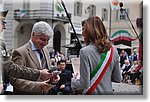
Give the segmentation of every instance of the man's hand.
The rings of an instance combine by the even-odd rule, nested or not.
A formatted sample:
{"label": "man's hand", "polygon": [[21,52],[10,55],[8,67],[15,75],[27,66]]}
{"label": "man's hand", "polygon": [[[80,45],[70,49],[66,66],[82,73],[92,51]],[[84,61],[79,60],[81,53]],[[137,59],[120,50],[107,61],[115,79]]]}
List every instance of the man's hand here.
{"label": "man's hand", "polygon": [[65,87],[64,83],[63,85],[60,86],[60,89],[66,88]]}
{"label": "man's hand", "polygon": [[78,73],[72,73],[73,79],[77,79]]}
{"label": "man's hand", "polygon": [[52,74],[48,72],[48,69],[42,69],[44,70],[40,70],[41,75],[40,78],[41,79],[45,81],[46,80],[51,78],[52,76]]}
{"label": "man's hand", "polygon": [[39,83],[41,83],[41,87],[44,92],[45,93],[46,93],[50,90],[51,90],[52,87],[53,89],[54,85],[50,84],[48,84],[48,83],[50,79],[42,82]]}
{"label": "man's hand", "polygon": [[51,82],[55,84],[60,80],[60,76],[58,75],[56,75],[51,78]]}

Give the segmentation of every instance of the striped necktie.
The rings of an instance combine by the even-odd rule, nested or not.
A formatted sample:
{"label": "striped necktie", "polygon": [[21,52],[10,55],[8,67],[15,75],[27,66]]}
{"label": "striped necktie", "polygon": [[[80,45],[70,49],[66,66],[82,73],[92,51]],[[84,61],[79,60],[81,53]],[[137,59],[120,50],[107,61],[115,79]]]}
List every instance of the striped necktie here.
{"label": "striped necktie", "polygon": [[46,60],[42,51],[42,50],[37,49],[37,53],[38,52],[40,56],[41,66],[42,70],[44,68],[48,68],[48,66]]}

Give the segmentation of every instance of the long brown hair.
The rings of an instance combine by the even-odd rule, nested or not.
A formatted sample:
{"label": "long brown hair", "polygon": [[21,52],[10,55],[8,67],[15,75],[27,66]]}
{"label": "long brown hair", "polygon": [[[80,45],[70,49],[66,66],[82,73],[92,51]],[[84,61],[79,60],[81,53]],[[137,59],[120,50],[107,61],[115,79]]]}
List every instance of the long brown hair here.
{"label": "long brown hair", "polygon": [[108,38],[108,36],[105,28],[103,23],[99,17],[98,16],[94,16],[92,17],[91,17],[86,20],[82,21],[82,26],[84,27],[83,32],[84,39],[86,44],[88,45],[90,43],[94,43],[96,47],[97,47],[99,52],[102,53],[110,50],[110,48],[112,45]]}

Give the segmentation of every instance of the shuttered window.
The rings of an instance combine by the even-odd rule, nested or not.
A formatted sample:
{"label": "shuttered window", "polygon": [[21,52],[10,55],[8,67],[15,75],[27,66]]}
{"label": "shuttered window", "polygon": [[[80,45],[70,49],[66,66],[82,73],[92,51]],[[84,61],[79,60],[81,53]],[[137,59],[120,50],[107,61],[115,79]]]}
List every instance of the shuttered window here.
{"label": "shuttered window", "polygon": [[74,5],[74,16],[82,16],[82,3],[80,2],[75,2]]}
{"label": "shuttered window", "polygon": [[102,19],[103,21],[107,21],[108,19],[108,9],[104,8],[102,10]]}

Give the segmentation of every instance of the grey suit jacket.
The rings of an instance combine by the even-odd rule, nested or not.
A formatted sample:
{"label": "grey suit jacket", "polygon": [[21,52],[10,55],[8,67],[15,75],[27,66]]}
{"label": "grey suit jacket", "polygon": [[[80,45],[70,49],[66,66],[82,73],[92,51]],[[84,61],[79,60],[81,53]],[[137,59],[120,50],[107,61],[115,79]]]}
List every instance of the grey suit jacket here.
{"label": "grey suit jacket", "polygon": [[[101,57],[102,54],[98,52],[96,46],[95,46],[92,44],[89,45],[85,47],[80,50],[80,79],[72,79],[72,84],[70,85],[74,88],[79,89],[84,89],[88,88],[88,87],[90,84],[90,72],[93,71],[94,67],[95,69],[96,67],[100,61]],[[119,65],[119,56],[117,51],[115,48],[114,52],[113,59],[111,63],[107,69],[102,79],[92,94],[94,95],[105,94],[111,94],[113,93],[112,84],[111,82],[120,82],[121,80],[121,75]]]}
{"label": "grey suit jacket", "polygon": [[[35,53],[32,51],[31,47],[31,43],[29,42],[27,43],[21,47],[15,50],[14,51],[12,56],[12,60],[17,64],[22,65],[36,69],[40,70],[41,68],[40,69],[40,64],[37,58]],[[38,81],[34,82],[36,81],[32,81],[21,79],[19,79],[11,78],[11,83],[15,88],[15,94],[42,94],[42,91],[41,86],[38,82]],[[43,53],[46,58],[47,63],[48,67],[47,69],[49,69],[51,65],[50,57],[48,51],[46,47],[44,47],[43,50],[44,53]],[[42,80],[38,80],[40,81]]]}

